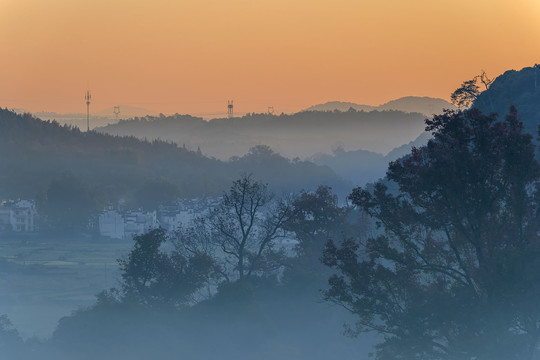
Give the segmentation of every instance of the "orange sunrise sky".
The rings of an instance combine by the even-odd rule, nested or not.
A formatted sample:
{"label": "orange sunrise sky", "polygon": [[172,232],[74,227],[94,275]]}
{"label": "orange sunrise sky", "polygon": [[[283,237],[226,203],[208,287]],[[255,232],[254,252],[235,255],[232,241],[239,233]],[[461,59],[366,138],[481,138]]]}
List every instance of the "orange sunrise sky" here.
{"label": "orange sunrise sky", "polygon": [[335,100],[375,105],[400,97],[410,95],[440,97],[448,100],[450,93],[464,81],[484,70],[491,76],[496,76],[509,69],[518,69],[540,63],[540,0],[485,1],[481,0],[286,0],[175,0],[0,0],[0,106],[31,111],[85,112],[84,93],[88,86],[92,92],[92,109],[97,111],[119,104],[143,107],[158,112],[203,115],[225,113],[228,99],[234,99],[236,113],[265,112],[270,105],[278,112],[295,112],[314,104]]}

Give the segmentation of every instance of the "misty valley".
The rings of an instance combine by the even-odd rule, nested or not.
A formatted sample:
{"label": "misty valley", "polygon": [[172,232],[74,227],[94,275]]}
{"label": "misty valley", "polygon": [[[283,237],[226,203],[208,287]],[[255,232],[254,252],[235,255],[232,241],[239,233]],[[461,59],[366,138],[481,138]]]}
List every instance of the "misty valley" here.
{"label": "misty valley", "polygon": [[144,109],[129,108],[132,116],[121,119],[106,112],[87,118],[80,114],[33,113],[0,107],[0,358],[29,360],[68,359],[321,359],[515,360],[540,358],[540,153],[539,149],[540,91],[538,64],[489,79],[484,71],[451,93],[452,103],[429,97],[403,97],[377,107],[345,102],[328,102],[292,114],[255,113],[208,119],[192,115],[144,113]]}

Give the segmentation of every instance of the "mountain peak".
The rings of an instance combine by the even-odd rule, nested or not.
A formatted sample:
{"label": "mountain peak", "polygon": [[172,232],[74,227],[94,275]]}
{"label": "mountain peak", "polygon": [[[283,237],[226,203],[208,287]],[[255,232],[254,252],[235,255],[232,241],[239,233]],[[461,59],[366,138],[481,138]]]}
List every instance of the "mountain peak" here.
{"label": "mountain peak", "polygon": [[420,113],[429,117],[435,114],[439,114],[443,112],[443,109],[450,109],[454,110],[457,108],[454,105],[443,99],[438,98],[413,96],[408,96],[389,101],[379,106],[374,106],[358,104],[350,102],[331,101],[326,103],[312,106],[306,109],[305,111],[347,111],[352,108],[358,111],[370,111],[379,110],[377,111],[392,110],[401,111],[411,113]]}

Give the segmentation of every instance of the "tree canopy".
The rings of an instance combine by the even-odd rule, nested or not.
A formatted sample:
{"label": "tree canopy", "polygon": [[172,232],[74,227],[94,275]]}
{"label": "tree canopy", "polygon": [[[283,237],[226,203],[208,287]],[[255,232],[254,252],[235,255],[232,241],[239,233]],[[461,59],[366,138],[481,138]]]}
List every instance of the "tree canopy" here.
{"label": "tree canopy", "polygon": [[206,215],[196,219],[193,226],[181,229],[177,233],[177,248],[185,249],[189,252],[210,254],[221,263],[219,272],[228,281],[241,280],[255,274],[267,274],[275,272],[282,264],[283,253],[275,247],[277,239],[284,236],[283,227],[290,214],[289,207],[285,202],[274,199],[274,194],[268,189],[268,185],[254,179],[251,174],[245,174],[233,182],[229,190],[223,194],[219,204]]}
{"label": "tree canopy", "polygon": [[490,86],[493,82],[493,79],[489,78],[484,70],[481,74],[474,77],[470,80],[464,81],[460,87],[454,91],[451,95],[451,100],[453,104],[459,107],[468,107],[472,105],[481,93],[480,85],[483,85],[484,89],[482,90],[488,90]]}
{"label": "tree canopy", "polygon": [[409,157],[390,163],[387,178],[399,186],[399,192],[392,194],[383,182],[376,183],[372,192],[357,187],[350,196],[352,203],[367,212],[378,223],[378,230],[365,241],[346,240],[341,245],[331,241],[325,250],[324,262],[339,271],[330,280],[330,289],[325,293],[327,298],[342,305],[357,315],[357,324],[349,330],[353,333],[376,331],[385,338],[377,347],[377,359],[531,359],[537,350],[540,333],[540,312],[537,306],[540,301],[540,247],[538,209],[539,164],[535,158],[531,135],[522,133],[523,128],[515,108],[511,108],[505,121],[498,121],[495,115],[486,116],[476,109],[446,113],[425,122],[433,137],[426,146],[413,150]]}
{"label": "tree canopy", "polygon": [[202,254],[193,254],[189,258],[176,251],[165,252],[162,248],[167,239],[165,231],[161,229],[156,229],[147,233],[134,237],[134,246],[131,252],[126,257],[119,260],[120,269],[122,273],[121,300],[126,301],[134,301],[139,304],[147,306],[162,306],[167,305],[178,306],[188,303],[192,295],[205,284],[212,266],[212,259]]}

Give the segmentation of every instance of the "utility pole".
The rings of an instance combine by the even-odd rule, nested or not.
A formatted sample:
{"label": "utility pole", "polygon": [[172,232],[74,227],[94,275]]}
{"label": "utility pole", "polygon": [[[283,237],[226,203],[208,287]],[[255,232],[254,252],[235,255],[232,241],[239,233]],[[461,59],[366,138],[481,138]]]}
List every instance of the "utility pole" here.
{"label": "utility pole", "polygon": [[87,132],[89,132],[89,109],[91,97],[91,94],[89,90],[87,90],[85,97],[87,108]]}

